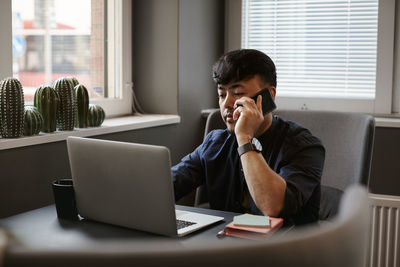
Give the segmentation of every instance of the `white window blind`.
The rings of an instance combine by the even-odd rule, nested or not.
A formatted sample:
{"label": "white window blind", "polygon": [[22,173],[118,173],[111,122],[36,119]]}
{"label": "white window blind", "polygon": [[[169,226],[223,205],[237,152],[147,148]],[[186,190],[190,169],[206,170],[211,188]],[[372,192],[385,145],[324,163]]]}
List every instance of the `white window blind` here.
{"label": "white window blind", "polygon": [[277,68],[278,96],[359,99],[375,99],[377,48],[378,14],[378,0],[319,1],[313,0],[242,0],[242,47],[261,50],[271,57],[275,63]]}

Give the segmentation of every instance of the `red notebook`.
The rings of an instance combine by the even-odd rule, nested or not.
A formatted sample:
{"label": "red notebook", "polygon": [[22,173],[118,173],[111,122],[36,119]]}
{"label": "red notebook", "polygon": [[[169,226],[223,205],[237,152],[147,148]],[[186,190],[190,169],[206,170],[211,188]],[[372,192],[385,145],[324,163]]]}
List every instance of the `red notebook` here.
{"label": "red notebook", "polygon": [[283,218],[279,218],[269,217],[270,219],[270,226],[268,227],[260,227],[242,226],[234,225],[233,222],[230,223],[225,227],[223,235],[232,236],[242,238],[257,240],[265,238],[269,236],[278,230],[283,224]]}

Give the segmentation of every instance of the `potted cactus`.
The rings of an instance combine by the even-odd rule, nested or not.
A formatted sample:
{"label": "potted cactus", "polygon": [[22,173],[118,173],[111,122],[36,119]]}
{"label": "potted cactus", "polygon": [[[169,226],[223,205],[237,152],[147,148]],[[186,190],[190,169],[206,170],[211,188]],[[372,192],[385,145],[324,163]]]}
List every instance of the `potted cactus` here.
{"label": "potted cactus", "polygon": [[103,122],[105,118],[105,113],[102,107],[98,105],[94,104],[90,104],[89,106],[88,121],[88,126],[93,127],[100,127]]}
{"label": "potted cactus", "polygon": [[78,84],[75,88],[75,101],[77,106],[76,113],[76,121],[75,126],[79,128],[86,128],[87,126],[88,119],[89,101],[89,97],[88,92],[85,86],[80,84]]}
{"label": "potted cactus", "polygon": [[25,106],[24,115],[24,135],[26,136],[30,136],[34,135],[39,134],[42,128],[43,122],[43,118],[41,114],[37,108],[33,106]]}
{"label": "potted cactus", "polygon": [[24,96],[22,86],[18,79],[10,77],[5,79],[0,82],[0,120],[1,122],[0,135],[5,138],[15,138],[23,136],[24,130]]}
{"label": "potted cactus", "polygon": [[34,105],[38,110],[41,114],[43,118],[43,122],[41,131],[46,132],[52,132],[56,131],[56,120],[57,110],[60,100],[59,95],[52,87],[48,86],[40,86],[36,91],[34,97]]}
{"label": "potted cactus", "polygon": [[76,106],[74,95],[74,88],[73,84],[69,78],[60,78],[55,81],[53,87],[58,92],[60,99],[60,104],[57,110],[57,128],[62,131],[69,130],[73,130],[75,122]]}

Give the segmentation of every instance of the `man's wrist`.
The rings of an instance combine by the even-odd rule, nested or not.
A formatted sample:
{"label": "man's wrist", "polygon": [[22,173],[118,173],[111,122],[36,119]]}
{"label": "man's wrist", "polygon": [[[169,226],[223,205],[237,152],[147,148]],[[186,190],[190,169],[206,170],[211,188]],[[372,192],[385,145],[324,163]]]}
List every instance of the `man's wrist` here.
{"label": "man's wrist", "polygon": [[249,141],[251,142],[248,142],[242,145],[239,145],[237,149],[239,156],[243,155],[243,154],[251,151],[260,152],[262,151],[262,146],[260,142],[255,138],[251,138],[253,139]]}
{"label": "man's wrist", "polygon": [[243,145],[247,143],[251,142],[251,141],[253,137],[249,135],[239,135],[241,136],[236,136],[237,141],[238,145],[239,146]]}

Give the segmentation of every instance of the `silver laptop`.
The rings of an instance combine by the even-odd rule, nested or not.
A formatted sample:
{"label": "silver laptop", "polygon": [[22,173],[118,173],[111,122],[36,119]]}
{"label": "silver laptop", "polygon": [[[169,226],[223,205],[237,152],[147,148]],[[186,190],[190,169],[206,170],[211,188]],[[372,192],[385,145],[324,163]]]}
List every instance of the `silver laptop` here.
{"label": "silver laptop", "polygon": [[68,137],[67,142],[68,152],[78,211],[81,216],[88,219],[168,236],[182,236],[224,219],[221,217],[179,210],[175,210],[174,194],[171,174],[170,153],[167,147],[75,137]]}

